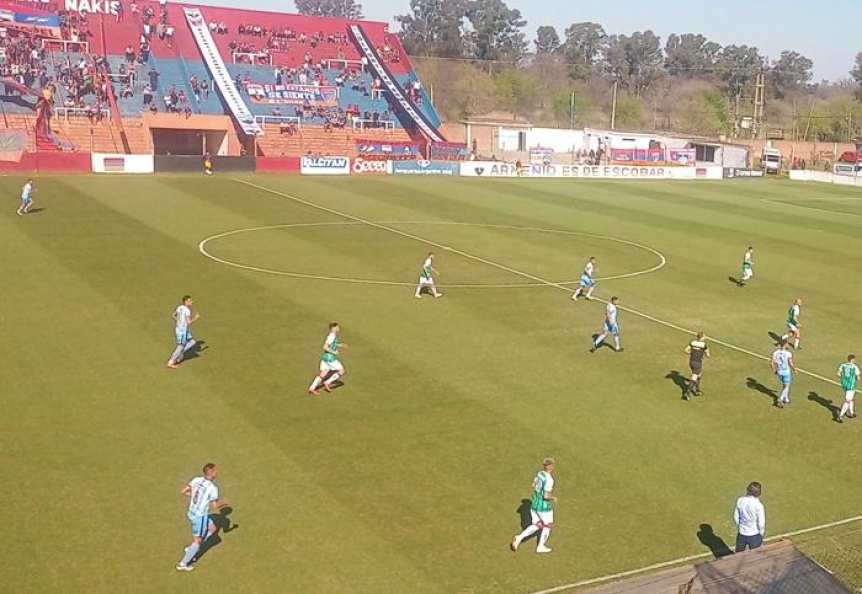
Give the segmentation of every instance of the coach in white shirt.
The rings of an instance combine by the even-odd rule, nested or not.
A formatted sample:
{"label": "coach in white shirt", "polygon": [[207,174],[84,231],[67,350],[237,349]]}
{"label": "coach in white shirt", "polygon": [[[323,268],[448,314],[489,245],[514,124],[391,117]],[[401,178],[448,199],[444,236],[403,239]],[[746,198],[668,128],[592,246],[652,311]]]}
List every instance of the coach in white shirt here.
{"label": "coach in white shirt", "polygon": [[734,520],[738,527],[738,533],[736,541],[736,553],[743,552],[746,548],[755,549],[762,545],[765,528],[765,510],[760,498],[762,487],[759,482],[751,482],[747,488],[747,494],[738,498],[734,512]]}

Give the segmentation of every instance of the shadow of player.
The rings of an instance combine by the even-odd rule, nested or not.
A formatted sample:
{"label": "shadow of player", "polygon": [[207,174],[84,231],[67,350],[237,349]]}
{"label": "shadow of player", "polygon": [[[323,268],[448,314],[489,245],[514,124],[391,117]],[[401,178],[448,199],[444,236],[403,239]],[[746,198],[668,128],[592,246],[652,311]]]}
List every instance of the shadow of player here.
{"label": "shadow of player", "polygon": [[689,386],[689,380],[684,376],[677,370],[671,370],[664,378],[670,380],[680,389],[681,397],[685,395],[685,393]]}
{"label": "shadow of player", "polygon": [[773,405],[777,404],[778,400],[778,393],[762,384],[754,378],[750,377],[746,379],[746,384],[749,389],[756,391],[762,394],[767,396],[773,400]]}
{"label": "shadow of player", "polygon": [[772,340],[775,346],[778,346],[782,341],[782,337],[778,334],[774,332],[770,331],[768,333],[769,336]]}
{"label": "shadow of player", "polygon": [[818,404],[829,411],[833,419],[837,418],[840,411],[840,407],[833,404],[832,400],[824,397],[813,391],[810,391],[807,398],[810,401]]}
{"label": "shadow of player", "polygon": [[221,535],[230,532],[239,528],[239,524],[233,523],[229,517],[233,511],[233,507],[226,506],[217,511],[218,513],[210,515],[210,519],[216,527],[215,532],[202,543],[198,552],[192,561],[196,563],[209,551],[223,542]]}
{"label": "shadow of player", "polygon": [[698,540],[711,551],[715,558],[721,558],[733,554],[733,552],[723,539],[714,533],[713,527],[709,524],[701,524],[697,533]]}
{"label": "shadow of player", "polygon": [[734,284],[739,287],[740,287],[744,286],[741,280],[731,276],[727,277],[727,279],[729,282]]}
{"label": "shadow of player", "polygon": [[[523,530],[532,524],[531,505],[531,501],[528,499],[522,499],[516,511],[519,516],[520,530]],[[526,541],[538,537],[538,532],[524,539]]]}

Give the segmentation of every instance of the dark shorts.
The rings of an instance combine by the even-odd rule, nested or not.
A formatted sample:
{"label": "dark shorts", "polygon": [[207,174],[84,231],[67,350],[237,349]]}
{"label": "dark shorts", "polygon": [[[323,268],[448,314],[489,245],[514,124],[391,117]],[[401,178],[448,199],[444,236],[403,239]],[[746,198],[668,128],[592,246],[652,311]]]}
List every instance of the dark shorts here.
{"label": "dark shorts", "polygon": [[692,374],[700,376],[702,372],[703,362],[701,361],[691,361],[689,363]]}
{"label": "dark shorts", "polygon": [[762,544],[763,540],[763,536],[759,534],[751,536],[745,536],[738,533],[736,541],[736,553],[741,553],[747,548],[754,549],[759,548]]}

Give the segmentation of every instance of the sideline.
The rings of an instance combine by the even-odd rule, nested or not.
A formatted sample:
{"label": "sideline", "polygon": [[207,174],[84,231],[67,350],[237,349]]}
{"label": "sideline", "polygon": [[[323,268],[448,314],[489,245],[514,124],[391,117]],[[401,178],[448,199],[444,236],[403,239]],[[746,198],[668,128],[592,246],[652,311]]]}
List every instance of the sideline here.
{"label": "sideline", "polygon": [[[567,590],[607,582],[677,565],[714,556],[711,552],[683,557],[613,574],[601,576],[532,592],[529,594],[553,594]],[[862,515],[848,518],[799,530],[792,531],[766,538],[766,542],[778,540],[847,524],[862,520]]]}
{"label": "sideline", "polygon": [[[470,260],[481,263],[532,281],[545,286],[552,287],[571,293],[572,288],[507,266],[427,239],[407,232],[308,201],[298,197],[264,186],[237,178],[231,178],[236,182],[304,205],[318,210],[381,230],[390,232],[406,238],[421,242],[458,255]],[[686,334],[690,336],[696,334],[696,331],[650,315],[635,309],[623,306],[618,306],[620,310]],[[772,358],[710,336],[709,340],[728,349],[763,360],[768,361]],[[833,385],[840,385],[837,381],[798,367],[797,372]],[[594,300],[607,304],[606,300],[595,298]]]}

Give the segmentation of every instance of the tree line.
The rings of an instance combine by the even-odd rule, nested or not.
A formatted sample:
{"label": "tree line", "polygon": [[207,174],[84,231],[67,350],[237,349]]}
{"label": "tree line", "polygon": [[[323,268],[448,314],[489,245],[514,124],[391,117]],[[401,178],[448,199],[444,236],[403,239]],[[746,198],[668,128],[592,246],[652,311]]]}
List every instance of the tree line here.
{"label": "tree line", "polygon": [[[510,8],[504,0],[410,0],[406,14],[395,15],[403,45],[427,84],[435,91],[435,104],[446,120],[453,120],[503,110],[545,125],[607,126],[613,106],[618,127],[680,131],[711,136],[744,136],[744,119],[754,116],[759,82],[762,86],[764,133],[779,133],[809,140],[846,141],[862,132],[862,50],[847,78],[838,82],[814,81],[812,60],[791,48],[770,59],[754,45],[722,45],[696,33],[672,34],[663,40],[650,29],[626,34],[609,32],[598,22],[573,23],[560,32],[553,26],[540,26],[533,40],[527,39],[526,22],[518,9]],[[294,0],[302,14],[362,18],[362,6],[354,0]]]}

